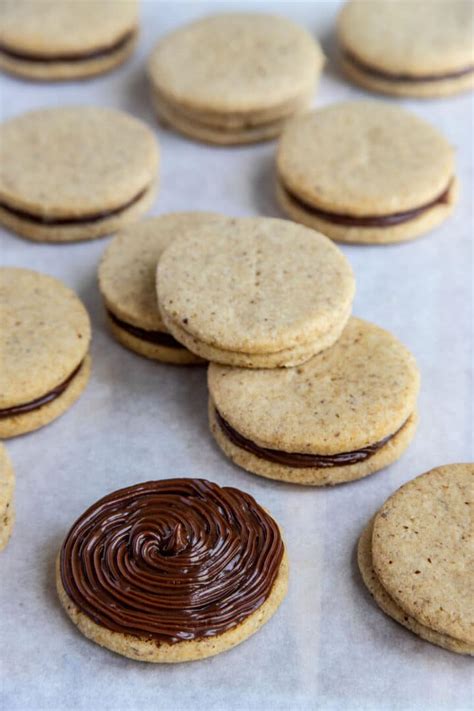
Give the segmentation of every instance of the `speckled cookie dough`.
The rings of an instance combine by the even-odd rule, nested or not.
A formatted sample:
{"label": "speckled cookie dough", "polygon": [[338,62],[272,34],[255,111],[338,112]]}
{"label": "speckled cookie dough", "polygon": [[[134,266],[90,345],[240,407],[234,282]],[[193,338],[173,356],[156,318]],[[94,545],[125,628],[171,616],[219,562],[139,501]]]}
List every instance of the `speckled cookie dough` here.
{"label": "speckled cookie dough", "polygon": [[419,387],[419,373],[413,356],[394,336],[372,324],[352,317],[337,343],[298,367],[284,370],[247,370],[211,364],[208,373],[211,430],[219,446],[239,466],[261,476],[299,484],[330,485],[358,479],[385,467],[400,457],[414,435],[417,420],[416,403]]}
{"label": "speckled cookie dough", "polygon": [[282,17],[255,13],[228,13],[204,18],[177,30],[159,41],[149,59],[148,72],[152,88],[152,100],[158,115],[165,123],[190,137],[210,143],[229,144],[249,143],[268,139],[278,135],[287,119],[310,106],[324,59],[318,43],[305,29]]}
{"label": "speckled cookie dough", "polygon": [[355,285],[351,268],[343,254],[324,236],[290,222],[266,218],[228,218],[177,238],[163,253],[158,266],[158,298],[162,319],[172,334],[192,351],[204,358],[227,364],[249,367],[283,367],[303,362],[320,350],[329,346],[338,338],[350,314]]}
{"label": "speckled cookie dough", "polygon": [[0,442],[0,550],[2,550],[7,544],[12,532],[15,516],[13,505],[13,497],[15,482],[15,477],[13,468],[9,457],[5,447]]}
{"label": "speckled cookie dough", "polygon": [[163,251],[176,237],[185,232],[219,220],[219,216],[212,213],[189,212],[185,213],[172,213],[149,219],[132,226],[115,237],[108,246],[101,260],[98,273],[100,289],[107,312],[107,322],[114,336],[122,345],[144,356],[155,360],[177,364],[194,364],[204,362],[171,336],[161,318],[157,302],[156,277],[157,264]]}
{"label": "speckled cookie dough", "polygon": [[92,2],[66,2],[62,0],[2,0],[2,22],[0,28],[0,69],[28,79],[49,81],[85,78],[104,73],[118,66],[130,56],[136,44],[138,33],[138,4],[136,0],[96,0]]}
{"label": "speckled cookie dough", "polygon": [[459,653],[474,654],[474,606],[472,592],[474,585],[474,561],[472,511],[474,496],[474,463],[441,466],[408,482],[395,492],[381,508],[362,535],[359,544],[359,564],[364,581],[378,604],[385,612],[423,638],[435,644]]}
{"label": "speckled cookie dough", "polygon": [[381,93],[425,98],[446,96],[471,89],[474,85],[474,15],[471,0],[413,0],[409,2],[352,0],[343,7],[338,19],[338,34],[341,51],[341,63],[349,78],[364,87]]}
{"label": "speckled cookie dough", "polygon": [[413,239],[433,229],[447,218],[453,210],[458,198],[458,181],[455,175],[454,151],[445,138],[430,124],[399,107],[371,101],[354,101],[332,105],[296,118],[289,122],[281,137],[277,154],[277,197],[283,209],[291,218],[342,242],[385,244]]}
{"label": "speckled cookie dough", "polygon": [[96,238],[108,234],[137,220],[152,204],[157,179],[158,149],[154,135],[142,122],[120,111],[107,108],[77,106],[33,110],[0,125],[0,155],[2,166],[0,177],[0,223],[24,237],[38,241],[66,242]]}
{"label": "speckled cookie dough", "polygon": [[0,273],[0,311],[4,327],[0,332],[0,350],[2,354],[2,368],[0,372],[0,437],[6,438],[29,432],[50,422],[68,409],[79,396],[88,381],[90,368],[89,348],[90,340],[90,324],[87,312],[76,295],[59,281],[49,276],[25,269],[1,268]]}

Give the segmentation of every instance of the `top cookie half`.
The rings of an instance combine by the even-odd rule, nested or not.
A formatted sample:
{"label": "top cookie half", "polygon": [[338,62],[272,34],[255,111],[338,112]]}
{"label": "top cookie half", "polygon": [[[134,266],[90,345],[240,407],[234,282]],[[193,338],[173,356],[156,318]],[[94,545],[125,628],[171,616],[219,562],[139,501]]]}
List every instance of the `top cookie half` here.
{"label": "top cookie half", "polygon": [[164,252],[158,266],[158,300],[163,321],[175,338],[202,357],[225,364],[252,367],[269,367],[293,365],[302,362],[334,342],[339,336],[350,314],[355,287],[351,268],[344,255],[324,236],[290,222],[266,218],[223,218],[210,225],[194,230],[176,239]]}
{"label": "top cookie half", "polygon": [[96,0],[92,1],[82,0],[71,1],[59,0],[3,0],[1,8],[0,43],[0,67],[12,73],[27,78],[39,80],[62,80],[88,77],[110,70],[126,59],[135,47],[138,31],[138,0]]}
{"label": "top cookie half", "polygon": [[349,76],[364,87],[389,94],[426,97],[446,95],[471,88],[474,84],[474,14],[471,0],[416,0],[396,2],[392,0],[353,0],[345,5],[338,19],[338,34],[342,52],[342,62]]}

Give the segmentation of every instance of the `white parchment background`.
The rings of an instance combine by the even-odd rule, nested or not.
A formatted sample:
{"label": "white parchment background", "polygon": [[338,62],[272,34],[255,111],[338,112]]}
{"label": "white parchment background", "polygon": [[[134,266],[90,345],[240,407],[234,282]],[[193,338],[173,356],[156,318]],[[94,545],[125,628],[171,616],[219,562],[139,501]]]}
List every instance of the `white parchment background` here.
{"label": "white parchment background", "polygon": [[[54,425],[7,443],[17,474],[17,521],[11,542],[0,556],[0,707],[6,711],[125,709],[136,711],[327,709],[468,709],[474,702],[472,661],[429,645],[388,619],[373,605],[361,583],[353,551],[361,527],[394,489],[407,480],[441,463],[472,460],[472,360],[473,356],[472,211],[473,104],[469,95],[444,100],[400,102],[441,128],[455,147],[462,188],[461,200],[453,217],[434,233],[409,245],[344,248],[358,278],[354,313],[391,330],[415,352],[422,374],[419,432],[404,458],[387,470],[358,483],[327,490],[303,489],[267,481],[240,471],[220,454],[207,432],[205,369],[185,369],[156,365],[122,349],[108,336],[96,282],[96,266],[108,240],[64,246],[34,244],[4,232],[0,233],[0,263],[37,269],[61,278],[78,292],[90,311],[94,328],[92,381],[78,403]],[[83,639],[62,612],[55,594],[54,563],[57,550],[70,525],[87,506],[110,491],[142,480],[182,476],[203,477],[247,490],[272,512],[285,530],[291,565],[291,583],[288,597],[273,620],[253,638],[226,654],[202,662],[173,666],[157,666],[128,661]],[[333,59],[333,28],[338,2],[284,3],[148,3],[142,5],[143,30],[139,49],[128,65],[104,77],[81,83],[42,85],[1,77],[1,118],[11,117],[35,106],[81,103],[121,107],[146,121],[156,132],[162,148],[161,188],[151,214],[190,209],[216,210],[234,215],[281,216],[273,198],[273,143],[226,150],[197,144],[157,127],[148,99],[143,63],[156,38],[178,25],[212,11],[243,8],[276,11],[300,21],[319,37],[330,57],[314,105],[366,96],[343,80]]]}

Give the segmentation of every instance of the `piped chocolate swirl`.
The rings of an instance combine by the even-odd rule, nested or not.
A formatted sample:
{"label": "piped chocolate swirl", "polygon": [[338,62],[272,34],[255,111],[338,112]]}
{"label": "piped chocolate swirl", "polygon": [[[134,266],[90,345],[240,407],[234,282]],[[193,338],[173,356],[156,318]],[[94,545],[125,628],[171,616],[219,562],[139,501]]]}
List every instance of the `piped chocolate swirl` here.
{"label": "piped chocolate swirl", "polygon": [[219,412],[215,410],[217,423],[228,439],[235,445],[262,459],[278,464],[294,468],[329,468],[356,464],[366,461],[391,440],[398,432],[392,434],[379,441],[358,450],[344,452],[331,455],[324,455],[308,453],[285,452],[285,451],[262,447],[238,432],[225,420]]}
{"label": "piped chocolate swirl", "polygon": [[96,623],[116,632],[161,642],[172,643],[218,635],[235,627],[260,607],[269,596],[278,573],[284,550],[277,523],[248,495],[234,488],[222,487],[204,480],[179,478],[143,483],[123,489],[106,496],[88,509],[73,526],[67,536],[60,553],[60,574],[63,587],[76,606]]}

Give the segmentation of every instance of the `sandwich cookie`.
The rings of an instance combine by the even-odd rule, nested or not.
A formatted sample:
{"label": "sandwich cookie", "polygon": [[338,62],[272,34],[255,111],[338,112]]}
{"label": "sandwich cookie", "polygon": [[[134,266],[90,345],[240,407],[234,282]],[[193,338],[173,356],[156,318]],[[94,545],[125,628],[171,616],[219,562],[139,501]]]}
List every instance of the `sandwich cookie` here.
{"label": "sandwich cookie", "polygon": [[337,343],[297,368],[282,370],[248,370],[211,364],[208,372],[210,428],[216,442],[226,455],[240,467],[261,476],[293,483],[320,486],[337,484],[362,478],[387,466],[398,459],[411,441],[416,427],[416,403],[419,387],[419,374],[413,355],[393,336],[375,325],[352,317]]}
{"label": "sandwich cookie", "polygon": [[425,97],[440,97],[471,89],[474,85],[474,15],[471,0],[412,0],[408,2],[352,0],[344,6],[338,19],[338,35],[342,56],[342,65],[348,77],[358,84],[373,91],[402,96]]}
{"label": "sandwich cookie", "polygon": [[188,364],[201,363],[202,359],[192,353],[169,333],[159,313],[157,301],[156,278],[157,265],[163,251],[179,234],[213,222],[219,218],[211,213],[189,212],[164,215],[146,220],[130,227],[111,241],[102,258],[99,268],[99,285],[107,312],[107,321],[112,333],[119,343],[141,355],[160,361],[177,364]]}
{"label": "sandwich cookie", "polygon": [[202,358],[224,364],[254,368],[286,367],[301,363],[336,341],[349,318],[355,287],[351,267],[342,252],[324,236],[290,222],[267,218],[221,218],[215,222],[190,231],[174,240],[161,256],[157,272],[158,301],[163,322],[176,339]]}
{"label": "sandwich cookie", "polygon": [[89,317],[83,305],[74,292],[54,278],[30,270],[13,268],[0,268],[0,349],[2,364],[0,371],[0,438],[8,438],[34,430],[47,424],[65,412],[80,396],[89,378],[90,370],[89,344],[91,335]]}
{"label": "sandwich cookie", "polygon": [[76,106],[35,110],[12,119],[0,126],[0,223],[14,232],[32,240],[48,242],[65,242],[90,239],[109,234],[138,219],[151,205],[154,198],[158,157],[158,149],[153,133],[140,121],[122,112],[107,108]]}
{"label": "sandwich cookie", "polygon": [[152,90],[152,100],[159,118],[180,132],[195,139],[214,144],[239,144],[255,142],[272,138],[280,133],[285,121],[291,116],[307,108],[311,103],[324,60],[319,44],[306,30],[284,18],[265,14],[227,13],[205,18],[179,29],[158,42],[149,59],[148,72]]}
{"label": "sandwich cookie", "polygon": [[25,78],[48,81],[84,78],[107,72],[125,61],[135,48],[138,32],[138,8],[136,0],[95,0],[91,2],[66,2],[62,0],[2,0],[2,21],[0,29],[0,68]]}
{"label": "sandwich cookie", "polygon": [[15,514],[13,506],[13,496],[15,481],[14,472],[6,449],[0,442],[0,551],[6,546],[11,535],[15,519]]}
{"label": "sandwich cookie", "polygon": [[407,483],[391,496],[369,524],[359,540],[358,561],[363,580],[379,607],[388,615],[423,639],[454,652],[474,655],[474,558],[473,539],[474,463],[441,466]]}
{"label": "sandwich cookie", "polygon": [[147,662],[180,662],[196,660],[215,655],[238,644],[254,633],[273,615],[286,594],[288,573],[287,556],[278,526],[269,514],[249,495],[235,488],[223,487],[201,479],[178,478],[138,484],[112,493],[91,506],[73,525],[61,548],[57,569],[57,588],[60,600],[67,614],[84,635],[98,644],[126,657]]}
{"label": "sandwich cookie", "polygon": [[322,232],[335,240],[356,243],[390,243],[413,239],[429,231],[444,221],[453,210],[458,194],[458,182],[455,176],[453,150],[444,137],[430,124],[398,107],[377,102],[360,101],[336,104],[295,119],[289,123],[280,140],[277,157],[277,195],[283,210],[293,219]]}

